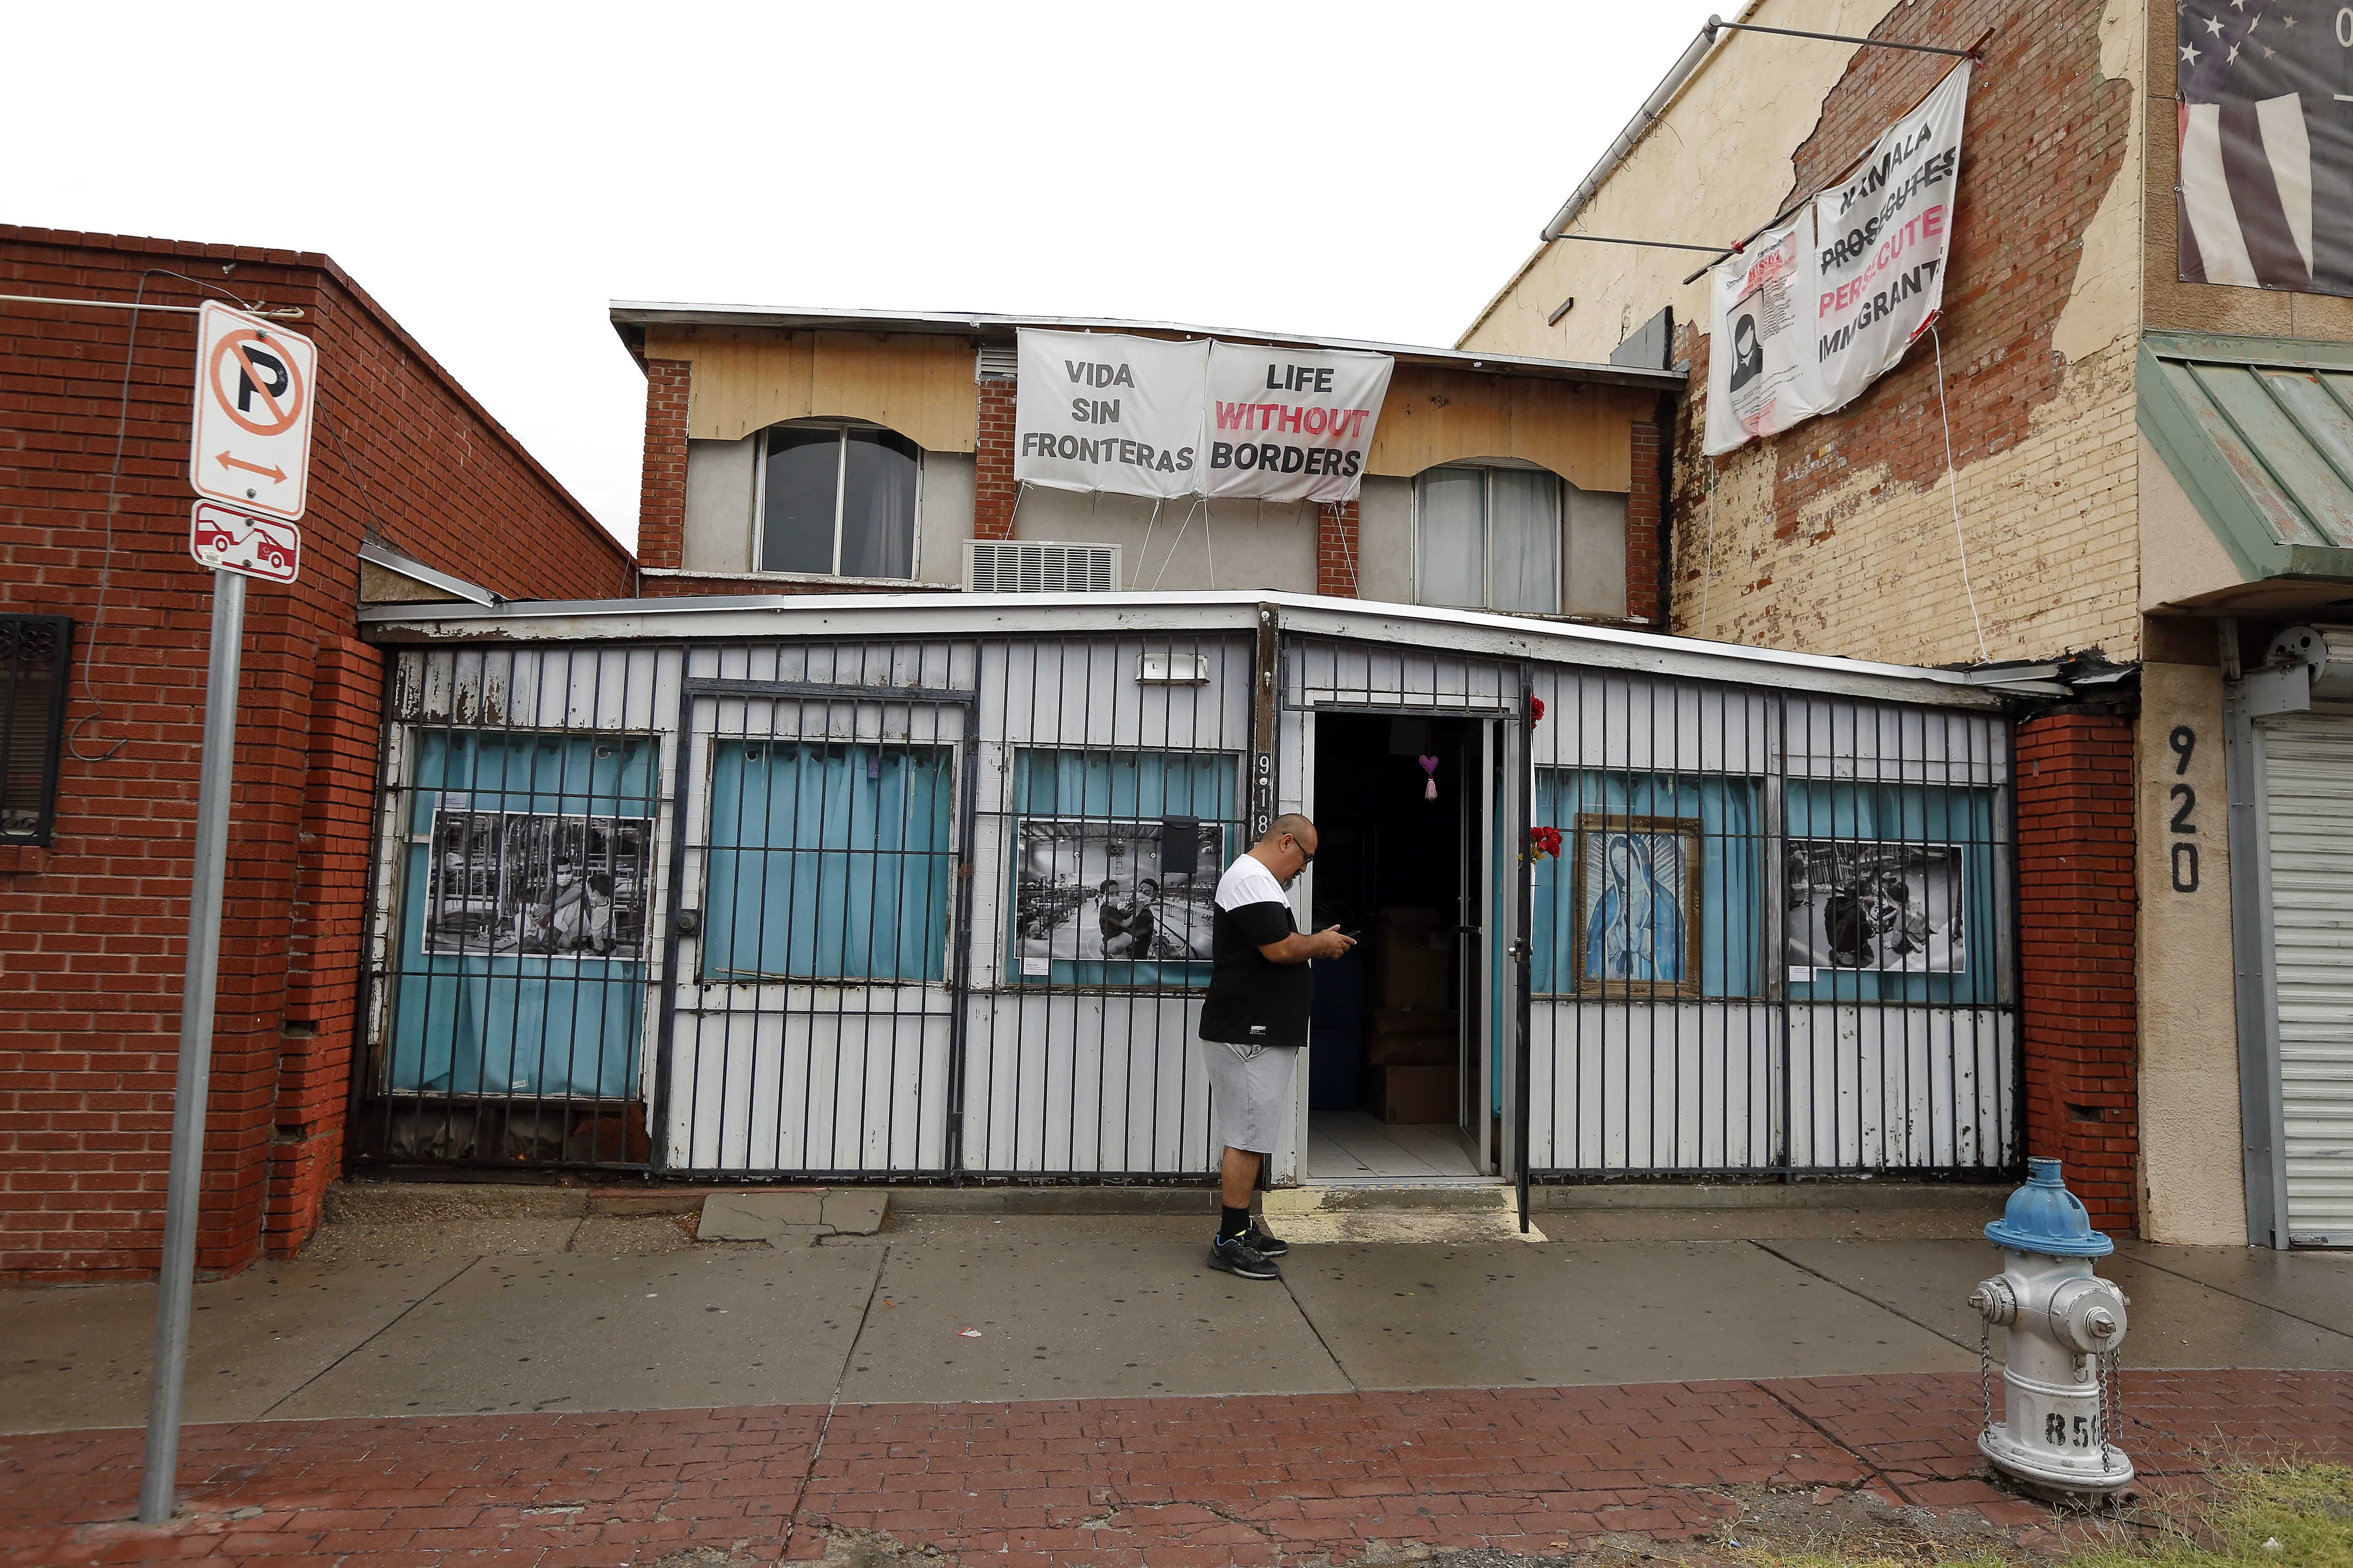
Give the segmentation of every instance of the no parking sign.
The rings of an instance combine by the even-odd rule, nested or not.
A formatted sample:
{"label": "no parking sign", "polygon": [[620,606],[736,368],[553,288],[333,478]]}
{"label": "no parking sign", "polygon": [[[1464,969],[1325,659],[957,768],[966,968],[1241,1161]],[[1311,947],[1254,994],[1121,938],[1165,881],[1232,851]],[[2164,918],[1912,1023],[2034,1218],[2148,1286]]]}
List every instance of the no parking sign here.
{"label": "no parking sign", "polygon": [[315,403],[317,352],[309,339],[285,331],[276,323],[209,300],[201,309],[195,400],[190,475],[198,494],[291,522],[305,511],[311,413]]}

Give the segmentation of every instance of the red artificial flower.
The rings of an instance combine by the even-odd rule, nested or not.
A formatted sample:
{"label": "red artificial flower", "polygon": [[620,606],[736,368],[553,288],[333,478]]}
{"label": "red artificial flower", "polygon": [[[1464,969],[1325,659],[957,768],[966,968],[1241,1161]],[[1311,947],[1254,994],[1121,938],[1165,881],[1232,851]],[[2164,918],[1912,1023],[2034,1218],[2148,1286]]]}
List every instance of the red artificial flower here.
{"label": "red artificial flower", "polygon": [[1541,722],[1546,714],[1546,705],[1541,698],[1531,698],[1532,724]]}

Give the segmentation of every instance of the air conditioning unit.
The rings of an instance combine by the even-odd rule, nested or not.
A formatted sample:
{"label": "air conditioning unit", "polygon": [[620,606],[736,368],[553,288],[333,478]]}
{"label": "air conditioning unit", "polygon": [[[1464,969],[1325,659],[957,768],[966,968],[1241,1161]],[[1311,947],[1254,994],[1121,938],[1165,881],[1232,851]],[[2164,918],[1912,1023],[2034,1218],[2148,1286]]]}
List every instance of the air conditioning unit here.
{"label": "air conditioning unit", "polygon": [[966,591],[1006,594],[1107,593],[1117,591],[1122,580],[1122,547],[1115,544],[1018,541],[968,541],[964,585]]}
{"label": "air conditioning unit", "polygon": [[976,383],[1012,382],[1018,380],[1018,350],[1015,344],[983,343],[977,349],[975,378]]}

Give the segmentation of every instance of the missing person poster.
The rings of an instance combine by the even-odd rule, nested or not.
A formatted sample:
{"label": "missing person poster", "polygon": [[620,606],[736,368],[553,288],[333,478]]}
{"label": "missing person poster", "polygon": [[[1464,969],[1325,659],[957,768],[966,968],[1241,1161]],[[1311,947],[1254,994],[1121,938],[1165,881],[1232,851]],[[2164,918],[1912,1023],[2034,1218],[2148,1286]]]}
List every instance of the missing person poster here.
{"label": "missing person poster", "polygon": [[1338,504],[1356,496],[1395,362],[1389,355],[1356,351],[1269,348],[1218,342],[1211,348],[1208,374],[1210,419],[1207,476],[1208,496]]}
{"label": "missing person poster", "polygon": [[1171,498],[1198,493],[1208,342],[1180,342],[1110,333],[1078,333],[1022,329],[1018,333],[1015,476],[1017,480],[1057,489]]}
{"label": "missing person poster", "polygon": [[1704,449],[1711,456],[1729,452],[1756,437],[1775,435],[1815,412],[1814,341],[1810,329],[1813,277],[1811,215],[1803,215],[1790,225],[1759,237],[1746,252],[1717,265],[1712,273],[1714,333],[1711,345]]}

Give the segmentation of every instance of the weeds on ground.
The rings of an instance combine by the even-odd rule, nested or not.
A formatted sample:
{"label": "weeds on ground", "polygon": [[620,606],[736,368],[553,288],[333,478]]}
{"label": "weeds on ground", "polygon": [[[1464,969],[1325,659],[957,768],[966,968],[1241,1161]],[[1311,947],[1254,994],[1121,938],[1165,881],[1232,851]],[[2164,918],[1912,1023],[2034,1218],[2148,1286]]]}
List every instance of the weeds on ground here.
{"label": "weeds on ground", "polygon": [[[2211,1491],[2201,1498],[2179,1500],[2170,1510],[2143,1508],[2131,1526],[2137,1540],[2119,1540],[2109,1527],[2062,1552],[2066,1568],[2353,1568],[2353,1468],[2330,1463],[2229,1467],[2214,1473]],[[1948,1557],[1935,1553],[1907,1558],[1839,1552],[1833,1544],[1829,1552],[1790,1553],[1745,1549],[1735,1555],[1750,1568],[2021,1568],[2016,1560],[2000,1553]]]}

